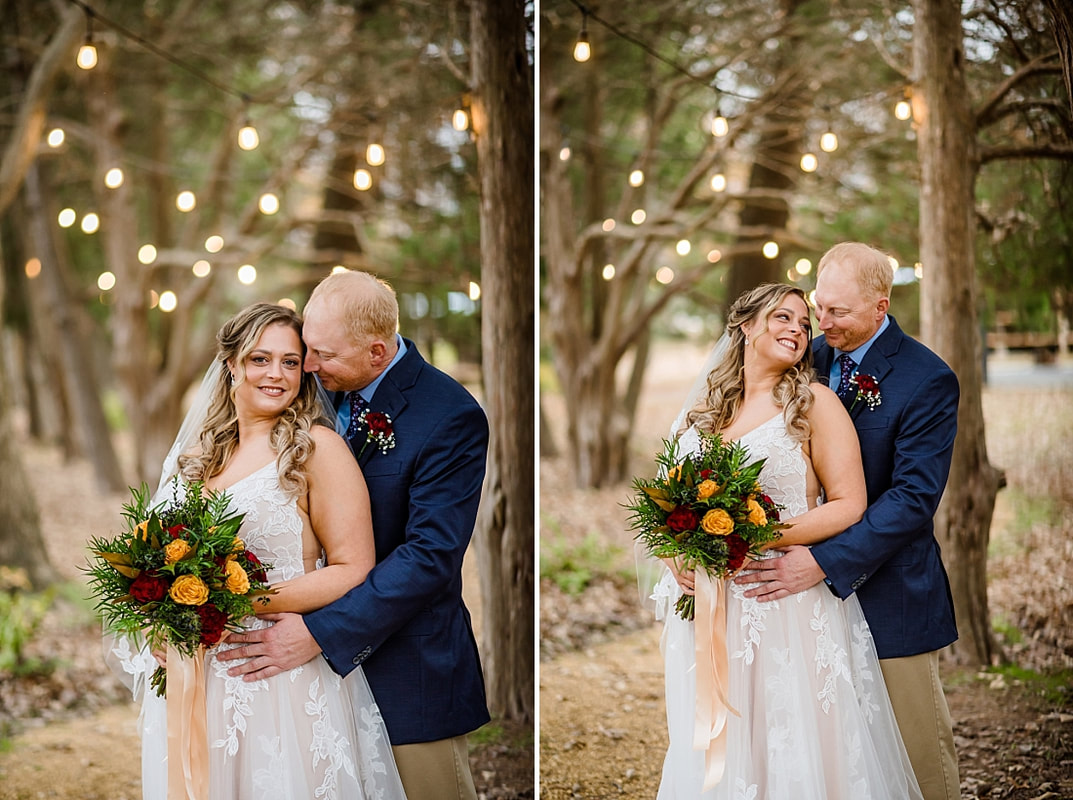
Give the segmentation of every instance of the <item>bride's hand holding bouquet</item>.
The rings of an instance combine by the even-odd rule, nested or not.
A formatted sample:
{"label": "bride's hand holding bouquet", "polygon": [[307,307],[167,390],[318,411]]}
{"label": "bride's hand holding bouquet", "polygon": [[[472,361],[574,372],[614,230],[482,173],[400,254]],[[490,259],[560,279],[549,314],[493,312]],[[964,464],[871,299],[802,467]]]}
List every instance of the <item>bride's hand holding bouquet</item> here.
{"label": "bride's hand holding bouquet", "polygon": [[[746,464],[747,451],[736,443],[725,443],[718,434],[699,433],[700,446],[696,452],[684,457],[679,454],[679,440],[664,440],[664,449],[656,458],[658,476],[654,479],[634,479],[634,501],[625,507],[631,512],[630,526],[651,557],[672,559],[680,571],[703,570],[716,579],[729,577],[742,567],[747,557],[756,555],[778,540],[783,525],[779,522],[780,507],[761,491],[758,478],[764,464],[763,459]],[[695,600],[692,594],[683,594],[676,603],[676,610],[683,619],[694,619]]]}
{"label": "bride's hand holding bouquet", "polygon": [[[245,515],[227,513],[230,499],[226,492],[204,492],[201,482],[181,487],[177,479],[172,481],[173,500],[150,508],[148,486],[130,490],[134,499],[122,508],[127,531],[111,539],[93,537],[88,545],[92,558],[87,570],[97,610],[110,631],[144,640],[154,655],[172,648],[185,657],[194,657],[201,649],[219,644],[227,630],[239,630],[243,619],[255,613],[257,599],[271,592],[266,582],[266,568],[236,535]],[[160,666],[149,680],[159,696],[164,696],[166,671]]]}

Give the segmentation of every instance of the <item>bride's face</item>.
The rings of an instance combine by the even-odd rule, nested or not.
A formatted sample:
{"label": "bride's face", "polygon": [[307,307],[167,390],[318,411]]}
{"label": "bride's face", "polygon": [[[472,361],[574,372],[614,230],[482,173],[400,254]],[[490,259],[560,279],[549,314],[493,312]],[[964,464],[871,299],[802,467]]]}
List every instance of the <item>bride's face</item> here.
{"label": "bride's face", "polygon": [[302,344],[298,333],[288,325],[274,324],[265,329],[254,348],[246,357],[244,363],[245,379],[237,385],[234,396],[237,413],[278,416],[293,403],[300,389],[303,372],[302,367]]}
{"label": "bride's face", "polygon": [[758,359],[772,362],[777,367],[788,368],[803,358],[810,343],[811,323],[808,309],[802,298],[795,294],[786,294],[764,320],[754,320],[751,325],[743,325],[743,330],[747,333],[750,343],[746,351],[753,350]]}

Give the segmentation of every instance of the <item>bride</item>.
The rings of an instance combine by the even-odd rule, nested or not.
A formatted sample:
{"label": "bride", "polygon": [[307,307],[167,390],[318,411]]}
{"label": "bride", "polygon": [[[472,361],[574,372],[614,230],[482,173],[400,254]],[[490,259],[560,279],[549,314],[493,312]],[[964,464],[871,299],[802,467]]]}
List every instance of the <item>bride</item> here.
{"label": "bride", "polygon": [[[304,372],[300,317],[288,308],[262,303],[241,310],[219,331],[217,357],[166,461],[154,505],[170,495],[169,479],[177,473],[185,484],[202,480],[207,489],[229,492],[230,512],[246,514],[238,535],[261,561],[270,565],[268,581],[276,591],[260,613],[306,612],[327,605],[364,580],[375,561],[369,497],[362,474],[346,443],[324,423],[315,378]],[[229,664],[216,660],[217,651],[229,648],[226,642],[205,655],[208,768],[208,799],[313,798],[404,799],[383,720],[362,674],[344,682],[319,655],[308,664],[255,683],[227,675]],[[165,700],[146,688],[146,676],[156,668],[156,656],[116,638],[109,654],[142,698],[142,778],[144,799],[163,800],[178,778],[183,797],[195,782],[182,775],[193,747],[170,749]],[[252,618],[247,625],[261,628],[268,623]]]}
{"label": "bride", "polygon": [[[665,622],[661,645],[664,658],[669,742],[658,800],[837,800],[903,800],[920,796],[884,685],[871,635],[855,595],[843,602],[823,584],[781,600],[764,604],[743,596],[747,588],[727,581],[718,602],[726,601],[726,652],[729,658],[726,732],[716,742],[706,727],[701,749],[694,749],[697,670],[693,622],[684,620],[672,610],[681,593],[693,594],[700,580],[709,580],[669,561],[652,595]],[[815,543],[835,535],[862,517],[866,503],[866,489],[855,429],[839,398],[826,387],[813,382],[810,313],[803,292],[789,285],[765,284],[739,297],[729,312],[726,333],[712,355],[716,361],[674,425],[684,454],[697,450],[700,432],[717,433],[744,446],[752,460],[767,459],[760,477],[762,490],[783,507],[782,522],[790,524],[774,547]],[[775,549],[764,557],[781,556]]]}

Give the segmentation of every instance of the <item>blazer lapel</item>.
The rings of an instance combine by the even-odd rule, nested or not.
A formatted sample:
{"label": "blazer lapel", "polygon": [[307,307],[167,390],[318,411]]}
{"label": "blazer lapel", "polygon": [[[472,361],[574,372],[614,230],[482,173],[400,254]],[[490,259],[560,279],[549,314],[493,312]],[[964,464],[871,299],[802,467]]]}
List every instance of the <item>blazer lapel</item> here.
{"label": "blazer lapel", "polygon": [[[413,342],[404,339],[407,351],[403,358],[388,371],[379,385],[368,405],[369,410],[387,414],[394,426],[404,412],[408,404],[405,392],[413,386],[425,362]],[[379,452],[373,447],[367,447],[358,460],[359,465],[363,466],[372,458],[372,454]]]}
{"label": "blazer lapel", "polygon": [[[897,353],[904,335],[893,317],[888,315],[890,323],[887,329],[870,347],[858,369],[858,374],[868,374],[874,378],[882,395],[882,382],[892,371],[893,365],[890,359]],[[851,412],[851,417],[855,419],[868,405],[862,399]],[[851,393],[844,401],[848,407],[855,395]]]}

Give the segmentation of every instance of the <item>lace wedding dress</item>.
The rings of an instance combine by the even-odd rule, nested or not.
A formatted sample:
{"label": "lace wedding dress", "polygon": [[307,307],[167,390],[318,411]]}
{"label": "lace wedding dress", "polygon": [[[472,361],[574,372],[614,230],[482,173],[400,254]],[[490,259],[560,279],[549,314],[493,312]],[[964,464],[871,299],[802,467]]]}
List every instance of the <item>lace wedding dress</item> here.
{"label": "lace wedding dress", "polygon": [[[231,663],[219,662],[215,653],[228,647],[227,642],[207,652],[205,666],[210,788],[209,800],[292,800],[296,798],[320,798],[340,800],[406,800],[381,716],[360,666],[342,680],[319,655],[305,665],[274,677],[249,683],[226,675]],[[295,501],[281,490],[274,462],[230,486],[231,511],[246,513],[239,534],[249,550],[273,567],[268,574],[269,584],[303,575],[302,541],[303,523]],[[147,651],[134,649],[126,638],[112,640],[110,658],[127,677],[136,695],[144,694],[141,721],[143,799],[164,800],[167,796],[167,734],[165,701],[145,686],[157,663]],[[249,627],[264,627],[270,623],[253,619]]]}
{"label": "lace wedding dress", "polygon": [[[729,657],[729,705],[741,714],[728,716],[725,774],[715,787],[703,793],[704,752],[692,749],[696,693],[696,678],[693,623],[682,620],[673,609],[681,590],[667,569],[653,592],[658,617],[666,619],[661,644],[664,660],[669,743],[657,800],[903,800],[921,797],[893,715],[869,629],[855,595],[843,602],[823,584],[779,601],[764,603],[742,596],[747,588],[727,582],[727,650]],[[759,480],[765,493],[784,508],[783,519],[806,512],[806,466],[800,445],[789,437],[781,414],[739,439],[754,459],[767,458]],[[695,452],[700,443],[696,430],[690,427],[681,437],[682,453]]]}

